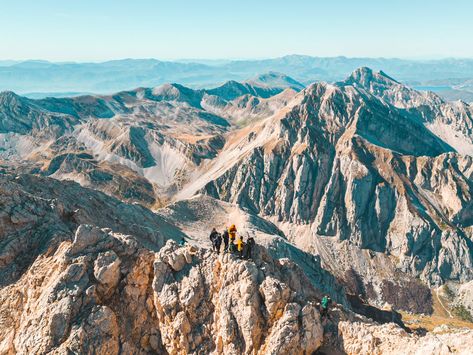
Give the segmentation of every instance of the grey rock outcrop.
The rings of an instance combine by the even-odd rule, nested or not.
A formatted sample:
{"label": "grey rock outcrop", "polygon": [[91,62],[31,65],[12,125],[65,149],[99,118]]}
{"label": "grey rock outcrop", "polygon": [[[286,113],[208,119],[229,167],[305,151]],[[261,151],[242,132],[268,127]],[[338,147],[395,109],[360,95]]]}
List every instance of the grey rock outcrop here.
{"label": "grey rock outcrop", "polygon": [[[151,351],[149,342],[142,341],[159,332],[153,313],[146,301],[151,281],[149,274],[152,268],[153,253],[140,247],[141,243],[133,237],[111,232],[87,225],[81,225],[77,230],[74,240],[61,243],[55,252],[39,257],[18,282],[0,290],[2,322],[0,353],[79,353],[118,354],[120,350],[135,353],[147,353],[143,348]],[[155,350],[159,352],[160,342]]]}

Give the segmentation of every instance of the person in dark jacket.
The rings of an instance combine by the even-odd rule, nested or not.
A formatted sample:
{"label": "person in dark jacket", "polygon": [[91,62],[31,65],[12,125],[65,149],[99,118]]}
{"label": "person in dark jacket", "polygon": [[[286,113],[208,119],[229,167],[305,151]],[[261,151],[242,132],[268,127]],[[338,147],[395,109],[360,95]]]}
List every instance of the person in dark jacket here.
{"label": "person in dark jacket", "polygon": [[222,242],[222,237],[220,233],[217,233],[216,237],[215,238],[215,252],[216,250],[217,254],[219,254]]}
{"label": "person in dark jacket", "polygon": [[252,252],[255,245],[256,244],[254,239],[253,237],[249,237],[246,244],[245,243],[244,253],[243,255],[244,259],[251,259],[252,257]]}
{"label": "person in dark jacket", "polygon": [[213,228],[210,235],[210,240],[212,244],[212,249],[213,251],[217,251],[216,242],[217,244],[218,235],[219,235],[215,228]]}
{"label": "person in dark jacket", "polygon": [[225,229],[222,235],[222,237],[224,245],[224,252],[228,252],[229,238],[228,228],[226,226]]}

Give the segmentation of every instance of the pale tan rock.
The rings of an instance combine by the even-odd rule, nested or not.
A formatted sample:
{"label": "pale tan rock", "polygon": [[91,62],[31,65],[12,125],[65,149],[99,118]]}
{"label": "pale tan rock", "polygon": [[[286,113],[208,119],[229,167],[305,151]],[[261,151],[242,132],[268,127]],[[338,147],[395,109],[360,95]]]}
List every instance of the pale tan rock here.
{"label": "pale tan rock", "polygon": [[[128,242],[120,235],[87,226],[80,229],[73,242],[63,242],[52,255],[39,257],[22,279],[15,284],[0,290],[0,321],[2,325],[0,329],[0,354],[17,353],[21,354],[32,353],[38,354],[53,353],[62,354],[72,351],[76,353],[117,354],[120,348],[128,349],[129,353],[145,353],[152,350],[160,352],[163,345],[155,340],[160,338],[154,310],[151,299],[152,263],[154,258],[153,253],[143,249],[129,254]],[[123,289],[118,288],[121,262],[126,260],[127,270]],[[105,292],[115,287],[115,292]]]}
{"label": "pale tan rock", "polygon": [[316,350],[322,342],[323,332],[317,310],[312,306],[303,306],[303,299],[298,300],[296,295],[298,290],[291,290],[288,280],[292,278],[291,269],[287,270],[289,274],[283,274],[278,270],[279,262],[268,257],[271,269],[267,278],[262,274],[257,263],[240,260],[229,254],[220,256],[199,250],[189,271],[189,265],[177,272],[168,261],[173,259],[171,253],[179,254],[182,249],[170,241],[158,254],[155,264],[155,277],[154,281],[155,301],[163,343],[169,353],[193,353],[197,351],[212,352],[227,354],[246,354],[265,353],[278,354],[290,351],[297,354],[310,353]]}
{"label": "pale tan rock", "polygon": [[470,329],[451,329],[446,326],[442,326],[434,329],[434,331],[422,337],[409,334],[393,324],[380,325],[355,322],[341,321],[338,326],[340,336],[342,340],[343,350],[348,354],[357,354],[362,355],[373,354],[414,355],[431,354],[436,355],[453,354],[471,354],[471,349],[473,349],[473,331]]}
{"label": "pale tan rock", "polygon": [[[179,247],[172,239],[157,253],[142,247],[133,237],[90,226],[83,226],[72,241],[64,241],[53,251],[37,258],[29,269],[15,284],[0,289],[0,354],[50,354],[78,353],[111,354],[147,354],[156,353],[183,354],[311,354],[324,344],[324,330],[316,304],[318,292],[295,263],[287,258],[275,259],[261,246],[252,261],[245,261],[228,254],[218,255],[202,248]],[[345,318],[339,324],[340,346],[349,354],[397,354],[446,353],[446,348],[465,354],[470,347],[471,332],[440,328],[423,338],[408,334],[393,324],[380,326],[363,320],[355,320],[349,311],[338,309]]]}
{"label": "pale tan rock", "polygon": [[121,261],[114,251],[108,251],[100,253],[94,263],[94,275],[98,282],[105,287],[107,292],[111,289],[115,288],[118,284],[120,277],[120,267]]}

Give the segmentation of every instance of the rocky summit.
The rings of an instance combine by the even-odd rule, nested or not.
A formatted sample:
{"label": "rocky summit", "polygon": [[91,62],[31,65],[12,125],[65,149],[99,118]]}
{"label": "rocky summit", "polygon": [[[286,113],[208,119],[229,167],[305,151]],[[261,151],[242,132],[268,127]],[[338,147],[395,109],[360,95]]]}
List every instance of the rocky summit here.
{"label": "rocky summit", "polygon": [[[473,106],[462,101],[450,102],[431,92],[416,91],[384,73],[362,67],[338,83],[317,82],[307,86],[281,73],[270,72],[242,82],[230,81],[211,89],[194,89],[175,83],[102,95],[33,99],[10,92],[0,92],[0,354],[461,354],[471,354],[473,342]],[[217,253],[208,236],[214,227],[221,233],[233,224],[248,247],[250,237],[256,242],[248,259],[236,251],[226,253],[221,245]]]}

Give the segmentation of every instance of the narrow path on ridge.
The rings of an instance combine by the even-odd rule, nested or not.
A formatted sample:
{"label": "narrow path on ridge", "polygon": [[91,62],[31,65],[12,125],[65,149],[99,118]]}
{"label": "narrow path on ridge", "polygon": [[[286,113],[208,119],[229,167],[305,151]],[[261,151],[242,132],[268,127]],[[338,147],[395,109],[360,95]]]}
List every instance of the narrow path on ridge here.
{"label": "narrow path on ridge", "polygon": [[436,295],[437,299],[439,302],[439,303],[442,307],[448,314],[450,318],[454,318],[453,317],[451,313],[444,305],[439,296],[439,288],[437,288],[436,291]]}

